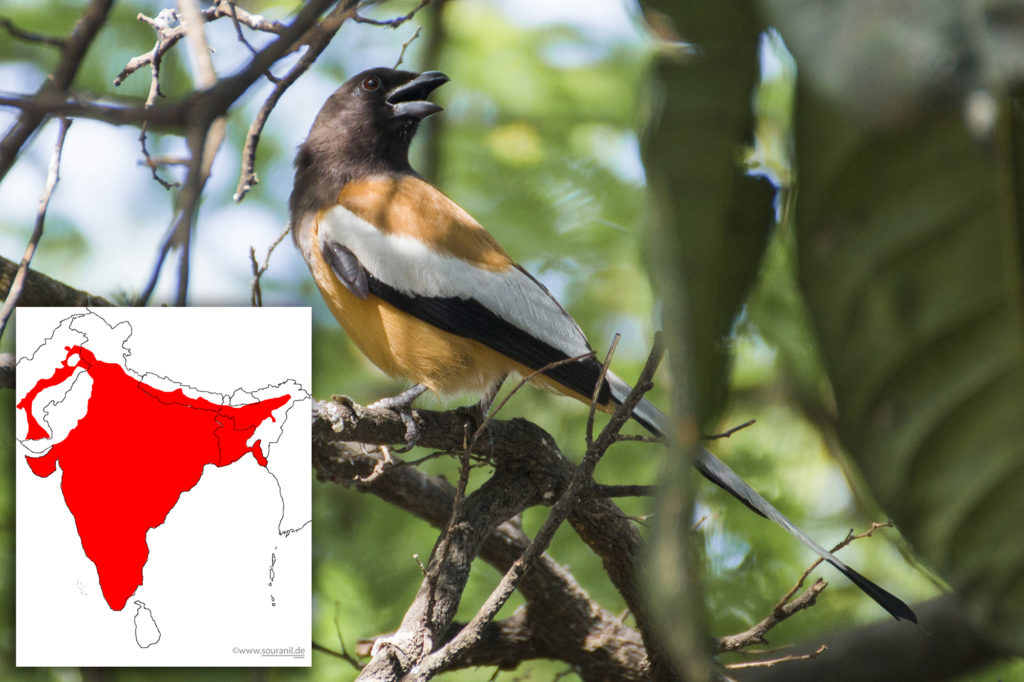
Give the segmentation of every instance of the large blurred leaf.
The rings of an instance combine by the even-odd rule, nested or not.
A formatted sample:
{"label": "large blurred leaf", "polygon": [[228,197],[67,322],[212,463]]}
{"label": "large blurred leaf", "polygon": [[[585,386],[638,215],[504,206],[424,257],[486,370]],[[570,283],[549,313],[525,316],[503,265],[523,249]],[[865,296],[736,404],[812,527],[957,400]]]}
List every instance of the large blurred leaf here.
{"label": "large blurred leaf", "polygon": [[654,73],[662,105],[649,130],[644,152],[649,184],[656,203],[649,251],[656,281],[664,299],[666,326],[671,330],[677,317],[684,316],[691,363],[687,368],[704,423],[712,425],[723,407],[727,388],[726,373],[729,351],[726,340],[744,297],[756,277],[774,215],[772,209],[774,190],[766,179],[749,176],[741,162],[747,147],[752,144],[754,128],[752,98],[758,75],[757,53],[760,27],[747,3],[734,3],[724,7],[691,6],[685,11],[676,10],[683,38],[695,44],[691,56],[662,57]]}
{"label": "large blurred leaf", "polygon": [[[801,284],[819,333],[821,351],[837,397],[840,435],[863,470],[870,487],[920,553],[950,581],[976,618],[1009,646],[1024,650],[1024,424],[1024,310],[1022,306],[1021,198],[1019,142],[1013,139],[1021,118],[1011,118],[1009,98],[979,94],[967,99],[951,98],[959,86],[950,80],[896,87],[886,69],[866,70],[836,58],[827,42],[813,51],[798,29],[795,37],[798,69],[808,60],[819,65],[798,86],[796,122],[798,187],[797,221]],[[857,71],[861,89],[869,92],[876,77],[890,105],[896,96],[900,106],[879,109],[899,115],[870,116],[823,84],[841,82],[847,77],[821,71],[821,63]],[[966,126],[964,104],[996,103],[1000,117],[993,128]],[[999,57],[990,41],[961,47],[977,62]],[[867,23],[863,12],[850,30],[871,26],[862,36],[879,36],[878,12]],[[921,30],[948,28],[949,16],[926,26]],[[943,34],[934,34],[924,44],[941,44]],[[910,61],[916,42],[904,43]],[[846,12],[821,23],[830,27]],[[778,27],[789,41],[785,20]],[[900,64],[897,49],[888,58]],[[871,39],[859,51],[870,51]],[[972,17],[958,17],[966,26]]]}
{"label": "large blurred leaf", "polygon": [[665,31],[676,30],[695,48],[664,53],[655,65],[654,78],[660,100],[647,132],[643,155],[653,202],[649,251],[657,288],[662,299],[672,368],[676,381],[677,450],[665,461],[651,549],[652,606],[667,634],[667,643],[678,665],[696,680],[709,673],[700,667],[703,644],[694,626],[693,581],[686,567],[693,565],[688,549],[692,497],[687,492],[690,475],[684,449],[694,445],[698,423],[711,423],[723,406],[727,384],[728,336],[743,297],[755,278],[772,220],[772,189],[766,181],[747,176],[741,160],[753,136],[752,94],[758,78],[758,44],[761,27],[749,2],[725,4],[650,2],[647,9],[663,13],[651,19]]}

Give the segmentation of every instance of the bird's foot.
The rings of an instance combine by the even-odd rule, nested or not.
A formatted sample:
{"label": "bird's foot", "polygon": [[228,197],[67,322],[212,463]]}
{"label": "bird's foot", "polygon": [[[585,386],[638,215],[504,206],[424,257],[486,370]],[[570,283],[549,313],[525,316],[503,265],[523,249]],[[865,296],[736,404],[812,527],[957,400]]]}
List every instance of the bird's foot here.
{"label": "bird's foot", "polygon": [[398,413],[406,427],[405,444],[402,448],[395,449],[396,454],[410,451],[421,436],[411,411],[411,405],[427,388],[418,384],[398,395],[381,399],[367,406],[368,409],[383,408],[389,409]]}

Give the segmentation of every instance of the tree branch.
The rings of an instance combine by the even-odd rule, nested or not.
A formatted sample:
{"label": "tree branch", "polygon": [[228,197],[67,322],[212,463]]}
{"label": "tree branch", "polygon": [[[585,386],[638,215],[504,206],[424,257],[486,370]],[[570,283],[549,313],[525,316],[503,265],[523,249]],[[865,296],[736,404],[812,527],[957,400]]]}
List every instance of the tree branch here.
{"label": "tree branch", "polygon": [[186,125],[188,113],[186,100],[173,104],[154,105],[151,109],[135,100],[120,102],[116,100],[104,101],[90,99],[74,93],[61,92],[57,93],[42,93],[32,96],[28,96],[0,93],[0,106],[16,108],[25,114],[42,117],[53,115],[92,119],[115,125],[148,126],[153,129],[180,131]]}
{"label": "tree branch", "polygon": [[[486,424],[481,438],[470,441],[470,453],[487,457],[497,469],[493,477],[465,500],[465,522],[456,524],[454,532],[436,547],[426,577],[417,596],[397,632],[376,648],[377,655],[363,671],[362,679],[394,679],[417,666],[427,669],[426,657],[449,632],[449,627],[473,556],[479,551],[480,534],[487,535],[527,506],[546,502],[562,494],[578,471],[563,457],[548,435],[534,425],[519,419],[509,422],[491,421]],[[566,503],[573,526],[600,556],[631,607],[642,614],[637,580],[641,542],[630,521],[610,501],[585,498],[575,505]],[[324,416],[331,425],[319,432],[336,441],[384,444],[404,441],[405,425],[391,410],[365,410],[349,403],[320,403],[316,423]],[[464,420],[456,413],[438,413],[419,410],[412,413],[420,432],[420,446],[450,452],[463,450],[467,441]],[[646,375],[638,384],[637,392],[595,442],[595,447],[607,449],[616,440],[613,434],[629,417],[631,406],[650,385]],[[643,666],[645,678],[672,679],[671,671],[661,662],[654,667]],[[372,480],[383,480],[392,472],[407,472],[410,468],[396,464]],[[423,491],[417,489],[412,498],[416,500],[424,499]],[[378,459],[361,473],[367,474],[376,468]],[[622,557],[625,547],[632,551],[633,557]],[[446,655],[440,670],[451,664]],[[321,438],[314,427],[314,443]]]}
{"label": "tree branch", "polygon": [[[125,67],[114,79],[113,84],[118,87],[133,73],[156,62],[180,40],[186,36],[187,30],[184,24],[173,26],[161,21],[159,17],[151,18],[140,13],[136,19],[152,25],[158,34],[158,41],[152,50],[129,60]],[[259,15],[254,15],[226,0],[218,0],[215,6],[201,9],[202,21],[209,22],[224,17],[231,17],[236,24],[243,24],[254,30],[280,35],[284,32],[286,25],[276,21],[269,21]]]}
{"label": "tree branch", "polygon": [[[84,58],[85,54],[96,35],[105,22],[113,0],[93,0],[90,4],[65,41],[60,53],[57,65],[38,91],[39,96],[65,92],[70,87]],[[23,109],[17,120],[9,129],[0,143],[0,180],[2,180],[13,165],[24,144],[42,123],[45,117],[42,113]]]}
{"label": "tree branch", "polygon": [[[106,299],[84,291],[78,290],[29,268],[19,300],[19,305],[41,307],[68,306],[76,307],[85,306],[111,306],[115,304]],[[8,298],[19,264],[0,256],[0,298]]]}
{"label": "tree branch", "polygon": [[0,26],[12,36],[23,41],[43,44],[62,49],[66,46],[67,39],[35,33],[17,27],[9,17],[0,16]]}
{"label": "tree branch", "polygon": [[329,44],[345,20],[355,15],[354,3],[347,3],[342,7],[336,8],[330,17],[321,24],[318,30],[309,38],[307,50],[283,78],[277,79],[271,93],[261,106],[249,127],[242,153],[242,167],[238,184],[233,198],[235,202],[241,202],[245,196],[259,181],[255,168],[256,150],[264,127],[271,112],[285,92],[319,57]]}
{"label": "tree branch", "polygon": [[[314,466],[321,478],[368,492],[441,528],[446,527],[455,497],[455,488],[442,478],[428,476],[414,467],[398,462],[370,480],[370,474],[379,467],[381,456],[352,441],[377,443],[404,442],[405,426],[398,414],[386,409],[367,410],[348,403],[324,402],[314,405]],[[538,641],[546,646],[538,654],[565,661],[590,673],[588,678],[645,679],[646,656],[640,635],[591,600],[567,570],[543,554],[518,587],[529,603],[529,621]],[[514,491],[535,504],[543,503],[561,492],[573,473],[573,465],[563,458],[548,434],[529,422],[491,420],[474,452],[492,457],[502,477],[490,488],[499,497]],[[454,451],[463,448],[465,419],[457,413],[417,410],[413,412],[420,432],[420,445],[430,449]],[[507,570],[530,543],[516,521],[503,520],[484,534],[478,556],[503,572]],[[488,657],[486,642],[479,641],[451,665],[455,668],[467,665],[500,664]],[[440,645],[457,631],[454,627],[437,640]],[[466,504],[477,504],[471,494]],[[378,664],[385,673],[389,666]]]}

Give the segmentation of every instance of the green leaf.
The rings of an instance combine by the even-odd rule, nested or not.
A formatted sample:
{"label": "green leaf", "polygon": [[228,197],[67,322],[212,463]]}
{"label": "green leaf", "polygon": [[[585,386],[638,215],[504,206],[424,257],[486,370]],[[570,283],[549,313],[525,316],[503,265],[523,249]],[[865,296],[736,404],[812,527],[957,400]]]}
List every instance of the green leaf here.
{"label": "green leaf", "polygon": [[761,25],[750,3],[725,4],[650,2],[647,7],[664,13],[655,20],[665,28],[671,23],[695,46],[662,53],[652,73],[661,100],[647,131],[643,152],[652,202],[648,251],[656,286],[661,296],[671,365],[675,381],[676,449],[663,465],[649,571],[652,610],[662,626],[665,642],[679,668],[696,680],[710,673],[701,666],[704,641],[698,631],[689,529],[692,523],[691,473],[685,449],[695,443],[699,424],[713,424],[726,400],[730,332],[744,296],[756,277],[774,215],[772,208],[774,190],[766,180],[748,176],[742,162],[753,137],[752,95],[759,76],[758,50]]}
{"label": "green leaf", "polygon": [[654,75],[661,89],[662,107],[649,128],[644,157],[654,204],[649,253],[658,289],[663,293],[666,329],[685,328],[692,378],[703,424],[713,424],[724,405],[727,389],[728,337],[745,295],[756,278],[774,216],[772,205],[775,190],[765,178],[749,176],[741,162],[754,134],[752,98],[759,71],[757,55],[760,27],[751,8],[742,3],[730,6],[680,12],[679,24],[697,44],[695,56],[661,58]]}
{"label": "green leaf", "polygon": [[796,125],[799,196],[796,209],[801,285],[819,334],[822,354],[836,394],[840,434],[875,494],[916,548],[949,581],[977,617],[1008,645],[1020,650],[1024,641],[1024,536],[1019,530],[1024,513],[1024,313],[1022,306],[1021,198],[1011,134],[1010,106],[1004,106],[992,137],[972,137],[959,105],[918,107],[919,115],[899,126],[890,119],[883,128],[841,108],[802,81],[798,86]]}

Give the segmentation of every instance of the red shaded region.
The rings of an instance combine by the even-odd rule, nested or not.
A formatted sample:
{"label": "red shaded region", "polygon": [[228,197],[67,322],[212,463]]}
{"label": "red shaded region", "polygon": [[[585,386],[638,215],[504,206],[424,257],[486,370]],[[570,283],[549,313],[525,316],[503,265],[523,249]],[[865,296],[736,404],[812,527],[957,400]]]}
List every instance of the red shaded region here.
{"label": "red shaded region", "polygon": [[[88,371],[93,382],[86,413],[63,441],[52,446],[45,456],[27,459],[34,474],[47,477],[59,461],[63,473],[61,487],[66,502],[75,519],[85,553],[96,566],[102,591],[110,608],[120,611],[141,584],[149,550],[145,537],[149,530],[162,524],[182,493],[196,486],[206,465],[226,466],[250,452],[261,465],[267,465],[258,441],[246,447],[256,428],[291,396],[284,396],[240,407],[222,406],[200,398],[190,398],[179,390],[166,392],[138,382],[116,364],[99,361],[89,350],[76,346],[68,349],[68,358],[77,353],[80,360],[71,366],[66,359],[54,376],[39,382],[28,395],[34,397],[44,386],[54,385],[58,376],[69,377],[76,366]],[[31,424],[31,401],[27,395],[25,407]]]}
{"label": "red shaded region", "polygon": [[36,419],[32,411],[32,404],[38,394],[47,388],[58,385],[70,377],[79,366],[87,368],[89,364],[80,357],[78,363],[69,366],[68,361],[74,350],[70,347],[64,347],[69,353],[53,375],[36,383],[16,407],[25,410],[28,424],[28,431],[25,440],[39,440],[49,438],[49,434],[41,426]]}
{"label": "red shaded region", "polygon": [[215,433],[221,443],[222,456],[219,466],[230,464],[250,452],[261,466],[267,466],[267,461],[262,453],[259,439],[251,446],[247,446],[246,442],[252,435],[255,429],[269,416],[273,419],[270,413],[290,400],[290,395],[283,396],[236,408],[232,414],[221,415],[217,418],[218,428]]}
{"label": "red shaded region", "polygon": [[52,474],[55,470],[56,466],[56,459],[52,454],[52,447],[49,453],[39,457],[25,456],[30,468],[37,476],[45,478]]}

